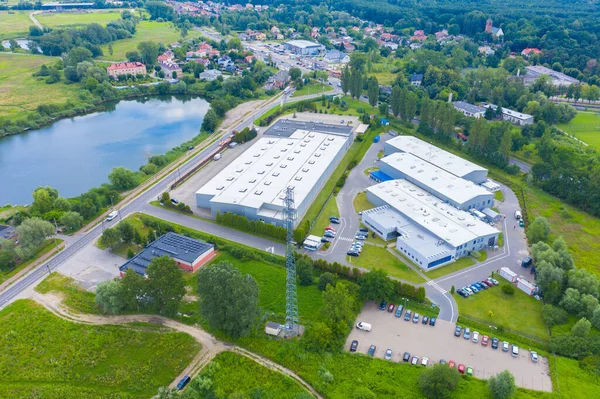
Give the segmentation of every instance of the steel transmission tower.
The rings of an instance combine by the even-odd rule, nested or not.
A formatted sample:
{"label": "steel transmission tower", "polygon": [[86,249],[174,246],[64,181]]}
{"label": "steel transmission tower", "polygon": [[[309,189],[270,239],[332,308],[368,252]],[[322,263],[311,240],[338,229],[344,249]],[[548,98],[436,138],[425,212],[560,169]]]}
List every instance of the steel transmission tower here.
{"label": "steel transmission tower", "polygon": [[293,239],[293,230],[294,222],[297,216],[294,201],[294,189],[290,187],[285,188],[284,210],[284,214],[287,232],[286,243],[286,336],[293,337],[299,335],[298,316],[297,292],[296,285],[296,266],[294,254]]}

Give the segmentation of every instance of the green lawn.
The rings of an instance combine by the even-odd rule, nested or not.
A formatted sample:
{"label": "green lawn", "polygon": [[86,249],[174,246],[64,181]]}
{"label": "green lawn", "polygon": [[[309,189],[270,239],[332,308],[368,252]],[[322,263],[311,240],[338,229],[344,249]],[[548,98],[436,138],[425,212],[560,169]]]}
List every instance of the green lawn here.
{"label": "green lawn", "polygon": [[324,233],[324,229],[331,224],[329,220],[330,216],[335,216],[339,217],[339,213],[337,205],[337,201],[335,196],[332,196],[323,209],[320,215],[317,219],[310,233],[315,235],[320,236]]}
{"label": "green lawn", "polygon": [[156,394],[158,387],[169,385],[189,363],[200,349],[200,345],[189,335],[177,332],[157,332],[155,328],[141,326],[133,328],[129,326],[93,326],[73,323],[56,317],[39,305],[29,300],[19,300],[0,312],[0,365],[0,398],[86,399],[109,398],[131,399],[136,398],[148,398]]}
{"label": "green lawn", "polygon": [[37,251],[31,259],[18,265],[13,269],[9,271],[4,273],[0,273],[0,283],[2,283],[16,274],[20,271],[34,262],[40,257],[48,253],[53,250],[64,241],[60,239],[53,238],[51,239],[47,239]]}
{"label": "green lawn", "polygon": [[332,90],[332,87],[326,83],[324,84],[312,82],[305,85],[301,88],[297,90],[293,93],[291,97],[298,97],[306,95],[320,93],[324,93]]}
{"label": "green lawn", "polygon": [[375,171],[379,169],[378,167],[371,167],[366,169],[362,172],[367,176],[369,176],[371,172]]}
{"label": "green lawn", "polygon": [[398,75],[391,72],[375,72],[377,73],[368,74],[371,76],[375,76],[377,79],[379,84],[382,85],[391,85],[395,80]]}
{"label": "green lawn", "polygon": [[275,398],[293,398],[305,391],[296,381],[280,373],[271,370],[242,355],[230,352],[223,352],[216,356],[207,367],[203,369],[200,375],[204,378],[209,378],[212,382],[212,390],[217,398],[227,398],[234,394],[249,398],[260,392],[262,397]]}
{"label": "green lawn", "polygon": [[443,276],[463,269],[471,266],[477,263],[472,258],[468,257],[461,257],[453,263],[430,271],[426,271],[425,273],[428,277],[432,279],[436,279]]}
{"label": "green lawn", "polygon": [[109,22],[120,19],[121,10],[96,10],[92,12],[64,13],[44,13],[35,15],[35,18],[45,27],[53,28],[60,27],[80,27],[87,24],[96,23],[100,24],[104,26]]}
{"label": "green lawn", "polygon": [[0,53],[0,118],[17,119],[25,118],[26,111],[35,111],[40,104],[64,104],[68,99],[77,104],[79,90],[78,85],[66,85],[61,82],[50,85],[45,83],[45,78],[32,77],[32,73],[37,72],[41,65],[55,62],[59,58],[40,56],[4,53]]}
{"label": "green lawn", "polygon": [[509,284],[500,278],[500,286],[494,287],[480,292],[467,298],[455,296],[459,309],[459,314],[476,318],[494,325],[517,331],[544,339],[548,339],[549,334],[546,325],[541,316],[542,302],[534,299],[518,289],[516,289],[514,295],[507,295],[501,289],[502,285]]}
{"label": "green lawn", "polygon": [[57,272],[53,272],[35,287],[35,290],[43,294],[52,292],[60,295],[63,299],[63,304],[73,310],[77,312],[92,314],[99,314],[100,312],[95,302],[95,293],[85,290],[72,279]]}
{"label": "green lawn", "polygon": [[366,196],[366,192],[362,192],[358,194],[357,195],[353,201],[353,206],[356,213],[361,212],[376,207],[371,203],[369,202]]}
{"label": "green lawn", "polygon": [[504,193],[500,190],[494,192],[494,198],[499,201],[503,202],[505,198],[504,195]]}
{"label": "green lawn", "polygon": [[[223,261],[227,261],[231,263],[243,273],[251,275],[256,280],[260,290],[259,297],[259,304],[264,310],[273,312],[278,316],[285,316],[285,288],[286,272],[284,267],[269,264],[264,262],[256,261],[242,261],[224,252],[216,258],[212,263]],[[319,311],[322,305],[322,294],[315,284],[308,286],[297,285],[299,313],[301,324],[319,319]]]}
{"label": "green lawn", "polygon": [[551,357],[550,360],[551,371],[553,376],[558,375],[558,378],[553,378],[553,382],[556,387],[557,379],[560,389],[561,397],[566,398],[589,398],[590,392],[597,392],[600,385],[600,376],[592,374],[588,371],[581,368],[580,364],[577,360],[560,357]]}
{"label": "green lawn", "polygon": [[411,268],[384,248],[371,245],[364,245],[362,252],[359,257],[347,257],[350,264],[369,269],[381,269],[387,272],[390,276],[394,276],[407,281],[415,283],[423,283],[425,280]]}
{"label": "green lawn", "polygon": [[583,141],[592,147],[600,150],[600,114],[592,112],[580,112],[577,113],[576,117],[567,124],[561,124],[557,125],[559,128]]}
{"label": "green lawn", "polygon": [[[141,21],[137,27],[137,31],[132,38],[120,40],[112,43],[113,51],[113,55],[109,54],[108,45],[102,47],[104,55],[98,59],[104,60],[117,61],[121,61],[126,59],[125,52],[137,50],[137,45],[143,41],[152,41],[161,43],[167,45],[182,39],[179,31],[174,28],[172,24],[167,22],[145,21]],[[194,30],[190,30],[187,38],[199,36],[200,32]]]}
{"label": "green lawn", "polygon": [[[27,36],[29,32],[29,26],[34,25],[32,21],[28,18],[31,11],[0,11],[0,40],[15,38],[21,38]],[[0,76],[2,76],[1,72]]]}

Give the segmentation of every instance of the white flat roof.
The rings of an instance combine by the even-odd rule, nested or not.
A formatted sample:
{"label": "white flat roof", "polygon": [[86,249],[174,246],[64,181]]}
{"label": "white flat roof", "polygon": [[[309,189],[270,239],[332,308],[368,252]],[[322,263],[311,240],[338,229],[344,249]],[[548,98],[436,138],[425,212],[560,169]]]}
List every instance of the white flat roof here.
{"label": "white flat roof", "polygon": [[481,237],[496,234],[497,230],[468,213],[457,209],[449,204],[445,204],[438,198],[405,180],[401,179],[379,183],[366,189],[372,193],[425,230],[456,247]]}
{"label": "white flat roof", "polygon": [[484,188],[468,180],[458,177],[451,173],[419,158],[409,153],[398,152],[384,157],[380,161],[410,177],[425,187],[429,187],[433,190],[442,195],[459,204],[462,204],[479,196],[493,196],[490,192]]}
{"label": "white flat roof", "polygon": [[[305,130],[296,130],[288,137],[264,136],[200,189],[196,194],[213,195],[211,202],[216,203],[234,204],[259,210],[260,215],[277,218],[282,218],[283,197],[285,188],[293,185],[296,208],[303,202],[307,195],[337,154],[343,150],[347,140],[347,136],[313,132]],[[269,204],[273,206],[261,209],[265,205]]]}
{"label": "white flat roof", "polygon": [[385,142],[401,151],[410,153],[428,162],[457,176],[462,177],[470,173],[477,171],[483,171],[487,172],[487,169],[448,152],[413,136],[398,136]]}
{"label": "white flat roof", "polygon": [[286,42],[286,44],[287,44],[301,48],[315,47],[319,47],[322,45],[318,43],[305,40],[291,40]]}

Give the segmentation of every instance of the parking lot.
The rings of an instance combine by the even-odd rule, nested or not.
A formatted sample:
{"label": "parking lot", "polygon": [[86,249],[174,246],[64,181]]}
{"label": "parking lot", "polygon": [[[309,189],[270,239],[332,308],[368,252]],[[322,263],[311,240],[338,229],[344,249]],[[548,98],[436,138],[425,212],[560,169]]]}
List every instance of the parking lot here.
{"label": "parking lot", "polygon": [[393,313],[378,310],[378,304],[371,302],[367,302],[355,323],[359,321],[370,323],[373,331],[367,332],[354,328],[347,340],[345,348],[349,350],[352,340],[359,340],[357,352],[366,354],[371,344],[377,346],[374,357],[383,358],[386,350],[390,348],[393,354],[392,361],[401,362],[404,351],[419,357],[419,364],[422,357],[428,357],[430,366],[444,358],[448,363],[451,359],[457,364],[463,364],[467,367],[473,367],[473,376],[484,380],[504,370],[508,370],[514,375],[517,386],[536,390],[551,391],[552,387],[547,358],[540,357],[537,363],[533,363],[530,359],[530,352],[519,347],[519,357],[513,357],[510,352],[503,352],[500,347],[496,350],[492,349],[490,345],[486,347],[463,338],[454,336],[455,324],[438,319],[435,326],[423,325],[420,319],[417,324],[405,321],[403,317],[397,319]]}

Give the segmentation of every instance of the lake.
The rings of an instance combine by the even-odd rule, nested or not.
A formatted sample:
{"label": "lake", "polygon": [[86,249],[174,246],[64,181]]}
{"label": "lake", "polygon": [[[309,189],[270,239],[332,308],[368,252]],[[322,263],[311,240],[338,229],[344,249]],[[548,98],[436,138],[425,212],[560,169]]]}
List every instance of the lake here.
{"label": "lake", "polygon": [[205,114],[209,108],[209,103],[199,97],[185,96],[154,96],[104,104],[102,111],[58,121],[44,128],[0,138],[0,204],[31,204],[33,190],[39,186],[51,186],[57,188],[61,197],[73,197],[109,181],[107,177],[113,167],[122,166],[135,171],[147,162],[147,156],[161,154],[198,135]]}

